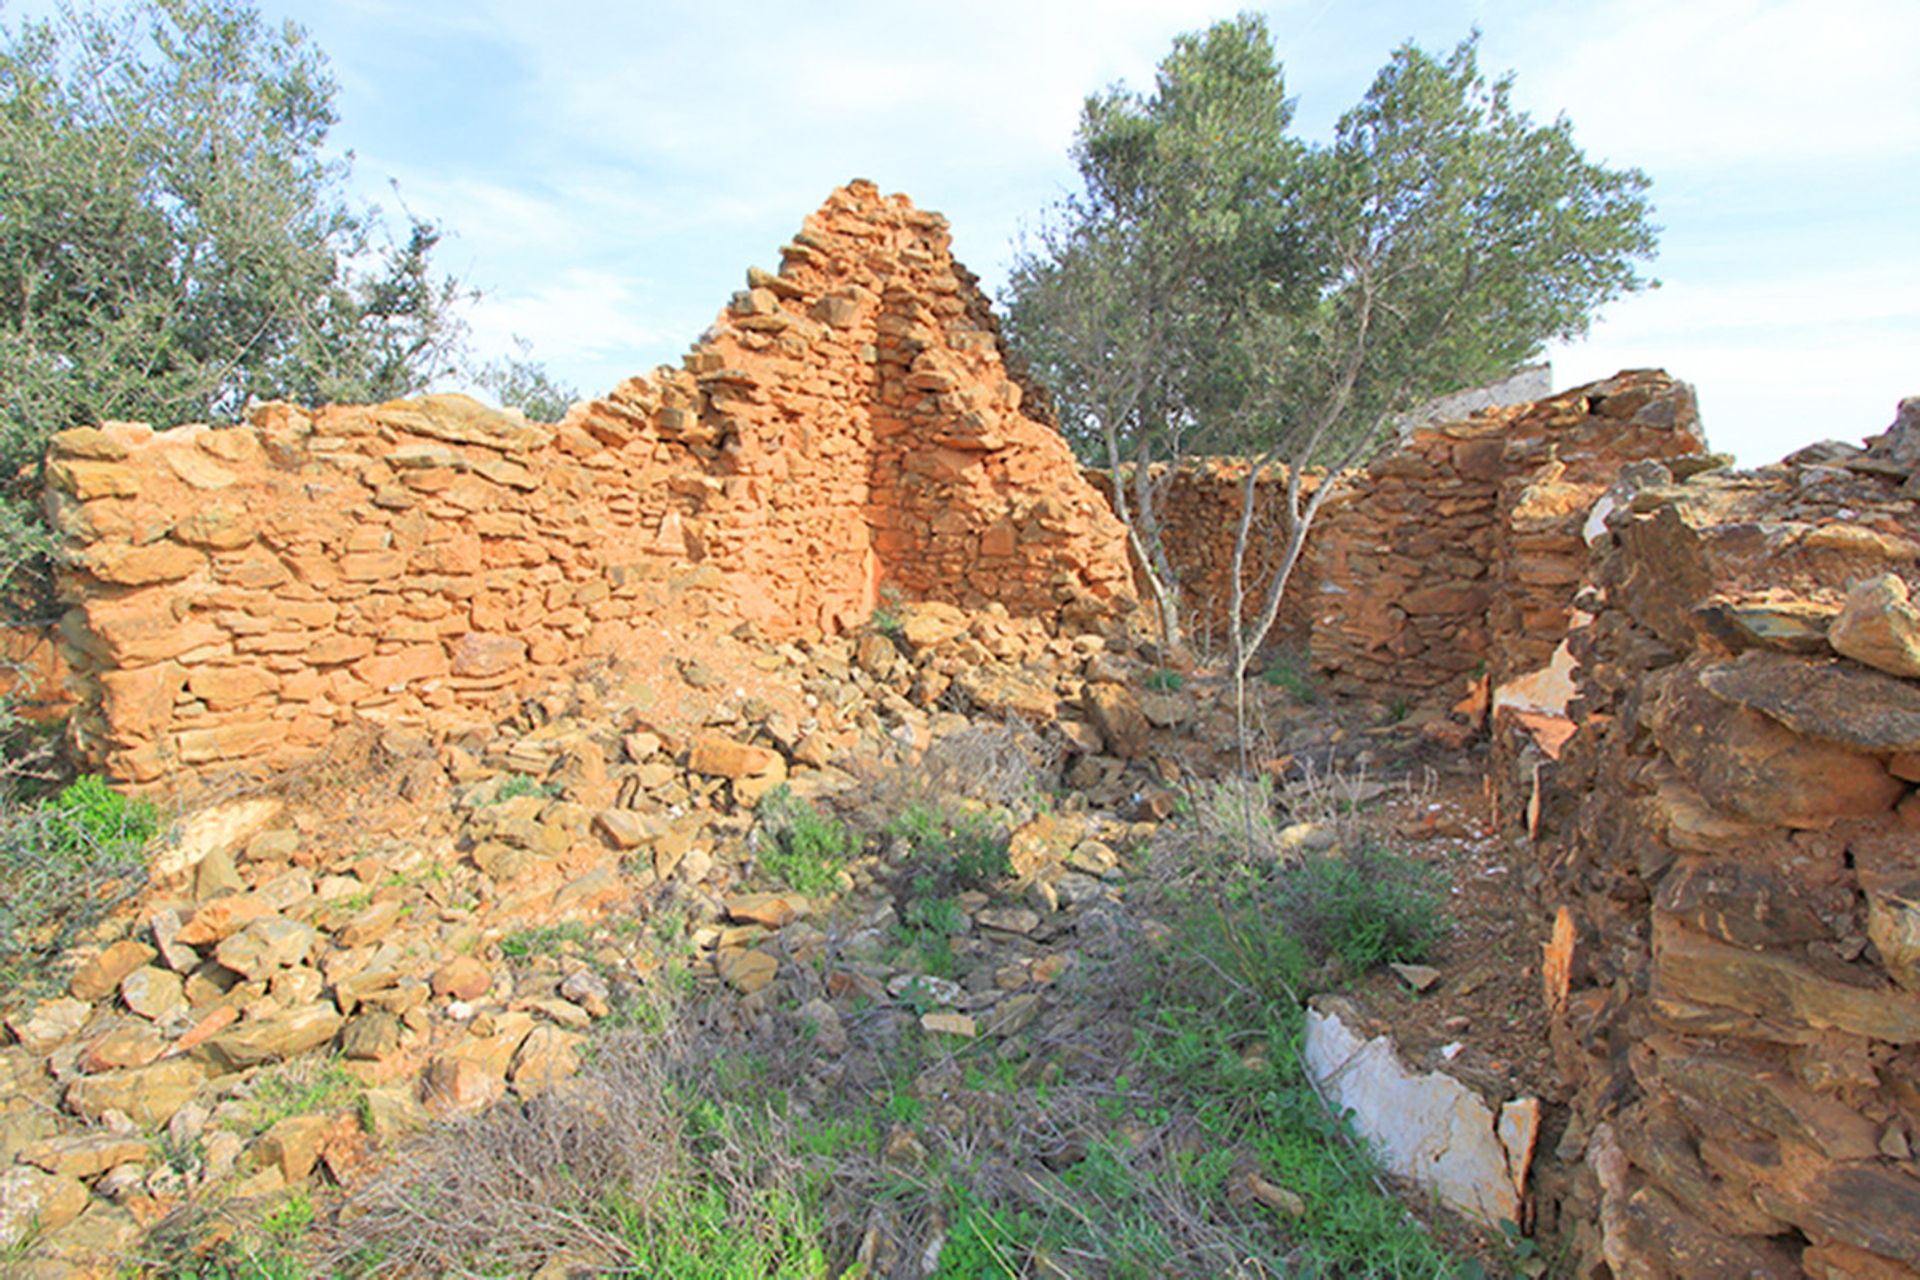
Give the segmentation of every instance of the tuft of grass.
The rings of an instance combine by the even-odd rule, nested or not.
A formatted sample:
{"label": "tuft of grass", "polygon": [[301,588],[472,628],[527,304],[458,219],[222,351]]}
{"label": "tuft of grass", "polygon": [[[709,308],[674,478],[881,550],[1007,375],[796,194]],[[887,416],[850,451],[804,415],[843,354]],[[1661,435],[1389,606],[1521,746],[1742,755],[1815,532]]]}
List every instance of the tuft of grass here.
{"label": "tuft of grass", "polygon": [[772,878],[809,897],[829,894],[839,889],[841,868],[857,849],[857,840],[842,823],[821,813],[814,804],[794,796],[784,783],[763,795],[755,811],[763,838],[757,857],[758,865]]}
{"label": "tuft of grass", "polygon": [[1264,774],[1252,777],[1233,776],[1201,782],[1190,791],[1190,832],[1200,852],[1223,868],[1245,865],[1266,866],[1278,861],[1284,853],[1280,836],[1282,828],[1276,814],[1275,786],[1271,777]]}
{"label": "tuft of grass", "polygon": [[253,1133],[260,1133],[291,1117],[335,1110],[358,1101],[362,1091],[361,1085],[338,1058],[305,1057],[292,1060],[269,1069],[258,1077],[248,1098],[246,1124]]}
{"label": "tuft of grass", "polygon": [[869,619],[869,625],[876,631],[890,638],[897,638],[902,634],[904,623],[900,610],[905,598],[897,587],[887,584],[879,588],[879,599]]}
{"label": "tuft of grass", "polygon": [[499,787],[490,803],[497,804],[523,797],[534,796],[548,799],[558,797],[562,788],[555,783],[539,781],[528,775],[515,773],[510,775]]}
{"label": "tuft of grass", "polygon": [[1001,1277],[1018,1277],[1025,1273],[1026,1242],[1032,1238],[1038,1225],[1034,1214],[993,1206],[961,1183],[949,1187],[950,1224],[932,1280],[997,1280]]}
{"label": "tuft of grass", "polygon": [[1420,963],[1445,932],[1439,874],[1432,866],[1365,844],[1345,856],[1311,856],[1280,878],[1276,904],[1277,917],[1285,929],[1314,955],[1337,960],[1349,974],[1356,977],[1382,963]]}
{"label": "tuft of grass", "polygon": [[576,920],[558,924],[532,927],[515,931],[502,938],[499,944],[502,955],[512,958],[521,958],[563,951],[569,944],[578,947],[589,944],[590,936],[585,926]]}
{"label": "tuft of grass", "polygon": [[1294,702],[1304,705],[1313,705],[1319,701],[1319,692],[1313,687],[1310,677],[1298,661],[1287,658],[1278,658],[1267,667],[1262,677],[1266,684],[1273,688],[1284,690]]}
{"label": "tuft of grass", "polygon": [[1182,673],[1168,668],[1155,668],[1146,675],[1143,682],[1147,689],[1159,692],[1178,692],[1185,686],[1186,678]]}
{"label": "tuft of grass", "polygon": [[[305,1257],[317,1219],[316,1207],[307,1192],[298,1190],[260,1216],[203,1198],[190,1198],[152,1227],[115,1275],[166,1278],[170,1280],[306,1280],[318,1274],[310,1269]],[[376,1274],[363,1257],[356,1267],[342,1271],[343,1276]]]}
{"label": "tuft of grass", "polygon": [[30,804],[0,802],[0,979],[9,984],[44,980],[48,961],[115,906],[139,892],[146,882],[148,848],[160,827],[159,811],[149,802],[120,796],[100,776],[84,776],[56,794]]}

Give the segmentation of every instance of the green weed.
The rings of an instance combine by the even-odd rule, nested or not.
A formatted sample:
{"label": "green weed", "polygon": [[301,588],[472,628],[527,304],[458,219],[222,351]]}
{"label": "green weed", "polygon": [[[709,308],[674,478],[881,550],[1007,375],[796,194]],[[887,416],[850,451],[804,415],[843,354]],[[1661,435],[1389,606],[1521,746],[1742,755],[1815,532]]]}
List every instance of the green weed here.
{"label": "green weed", "polygon": [[1155,668],[1144,677],[1143,684],[1147,689],[1158,692],[1178,692],[1185,686],[1186,678],[1182,673],[1166,668]]}
{"label": "green weed", "polygon": [[361,1084],[337,1058],[296,1060],[268,1070],[258,1078],[248,1100],[245,1125],[255,1133],[263,1132],[283,1120],[297,1116],[331,1111],[357,1102],[361,1094]]}
{"label": "green weed", "polygon": [[499,945],[502,954],[510,958],[521,958],[562,952],[570,946],[582,947],[590,943],[590,934],[584,925],[575,920],[559,924],[533,927],[516,931],[502,938]]}
{"label": "green weed", "polygon": [[1445,931],[1438,872],[1424,863],[1374,847],[1363,846],[1344,856],[1312,856],[1280,877],[1276,908],[1281,926],[1317,957],[1337,959],[1349,975],[1357,976],[1382,963],[1414,963],[1424,960]]}
{"label": "green weed", "polygon": [[841,822],[822,814],[814,804],[794,796],[784,783],[764,795],[755,810],[764,840],[758,855],[759,865],[769,876],[800,893],[816,897],[838,890],[841,868],[857,849],[857,840]]}
{"label": "green weed", "polygon": [[1308,674],[1296,660],[1285,658],[1275,660],[1264,672],[1262,678],[1271,687],[1284,690],[1294,702],[1304,705],[1312,705],[1318,702],[1319,694],[1312,684]]}
{"label": "green weed", "polygon": [[516,773],[509,776],[499,787],[490,803],[499,804],[518,798],[532,796],[544,798],[556,798],[562,790],[558,784],[539,781],[530,776]]}
{"label": "green weed", "polygon": [[1027,1244],[1035,1234],[1036,1223],[1032,1215],[995,1208],[961,1185],[951,1187],[950,1225],[933,1280],[997,1280],[1022,1276]]}
{"label": "green weed", "polygon": [[962,891],[984,889],[1011,873],[1008,832],[991,814],[915,803],[904,810],[887,825],[886,834],[905,844],[911,898],[945,896]]}
{"label": "green weed", "polygon": [[305,1191],[296,1189],[281,1203],[263,1217],[261,1227],[269,1236],[282,1241],[292,1241],[302,1237],[315,1220],[316,1211],[312,1201]]}
{"label": "green weed", "polygon": [[901,613],[901,607],[905,602],[902,593],[895,587],[889,584],[880,587],[878,601],[869,619],[869,625],[876,631],[890,638],[898,637],[903,629],[904,623]]}
{"label": "green weed", "polygon": [[151,803],[119,795],[98,776],[83,777],[54,795],[30,804],[0,802],[0,979],[10,984],[44,980],[46,963],[115,906],[139,891],[146,881],[147,848],[161,826],[158,810]]}
{"label": "green weed", "polygon": [[[1229,1152],[1307,1203],[1307,1213],[1283,1226],[1300,1273],[1447,1277],[1457,1274],[1455,1266],[1397,1202],[1378,1191],[1370,1158],[1311,1090],[1298,1056],[1308,978],[1323,954],[1334,954],[1351,968],[1366,957],[1419,953],[1438,934],[1439,916],[1406,861],[1378,854],[1310,862],[1292,871],[1252,868],[1191,886],[1169,902],[1175,933],[1148,970],[1137,1012],[1134,1053],[1142,1074],[1137,1086],[1192,1116],[1208,1139],[1203,1154],[1188,1156],[1179,1167],[1183,1182],[1217,1196],[1235,1167]],[[1141,1249],[1152,1243],[1143,1233],[1134,1240]]]}

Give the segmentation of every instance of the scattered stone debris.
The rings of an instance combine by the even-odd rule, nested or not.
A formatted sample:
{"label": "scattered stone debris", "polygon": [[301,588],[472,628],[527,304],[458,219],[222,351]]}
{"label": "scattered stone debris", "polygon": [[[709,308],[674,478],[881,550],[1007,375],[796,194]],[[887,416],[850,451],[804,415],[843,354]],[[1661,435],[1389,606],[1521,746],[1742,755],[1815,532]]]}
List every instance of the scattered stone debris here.
{"label": "scattered stone debris", "polygon": [[[0,995],[0,1254],[54,1275],[112,1275],[138,1240],[187,1204],[353,1193],[410,1132],[564,1092],[602,1030],[675,966],[732,1018],[799,1031],[822,1072],[856,1072],[868,1036],[904,1033],[987,1049],[1021,1072],[1078,1017],[1063,993],[1131,907],[1135,854],[1220,797],[1208,785],[1240,769],[1232,684],[1144,639],[1119,527],[1001,356],[994,320],[938,218],[858,182],[834,195],[687,357],[544,425],[455,396],[313,410],[264,405],[238,428],[83,427],[56,437],[46,473],[62,565],[76,757],[127,783],[196,797],[154,860],[150,885],[47,972],[43,989]],[[1913,1275],[1920,1267],[1914,1047],[1920,1035],[1920,614],[1919,399],[1864,449],[1830,442],[1751,474],[1707,456],[1686,386],[1644,370],[1460,423],[1421,427],[1326,509],[1285,634],[1307,652],[1250,688],[1262,866],[1354,856],[1357,810],[1382,801],[1397,837],[1428,850],[1472,936],[1314,1005],[1305,1050],[1316,1080],[1400,1178],[1483,1223],[1563,1236],[1585,1274]],[[870,829],[802,887],[782,880],[763,805],[896,813],[921,800],[1005,821],[1007,867],[914,918],[913,870],[886,829]],[[1227,461],[1178,477],[1168,511],[1197,583],[1222,569],[1220,502],[1244,474]],[[1312,1212],[1298,1190],[1239,1168],[1223,1182],[1231,1204],[1284,1221]],[[877,1213],[862,1235],[861,1265],[937,1267],[945,1228],[907,1248]],[[909,1127],[876,1134],[876,1159],[911,1175],[934,1157]],[[947,1060],[910,1082],[914,1104],[948,1116],[960,1087]],[[1050,1134],[1033,1170],[1051,1177],[1087,1155],[1084,1133]],[[1273,822],[1272,783],[1313,799]],[[1494,830],[1476,809],[1485,733]],[[1128,920],[1149,949],[1168,927]]]}

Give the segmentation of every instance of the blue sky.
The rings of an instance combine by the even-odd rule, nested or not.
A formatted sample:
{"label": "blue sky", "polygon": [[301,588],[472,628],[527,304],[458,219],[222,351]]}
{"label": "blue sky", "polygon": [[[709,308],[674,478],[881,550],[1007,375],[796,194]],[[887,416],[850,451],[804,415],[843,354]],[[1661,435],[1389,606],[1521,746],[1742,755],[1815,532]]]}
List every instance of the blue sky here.
{"label": "blue sky", "polygon": [[[679,356],[742,283],[746,265],[778,266],[777,248],[834,186],[860,175],[952,218],[958,255],[997,291],[1020,227],[1073,182],[1067,150],[1083,95],[1118,80],[1145,87],[1172,37],[1234,11],[1188,0],[979,0],[967,5],[831,0],[816,4],[458,0],[366,0],[281,5],[262,8],[300,20],[329,54],[340,86],[337,143],[356,152],[356,183],[372,198],[441,220],[452,231],[443,262],[488,293],[472,317],[477,347],[504,350],[518,334],[556,374],[589,393]],[[1920,12],[1917,0],[1397,0],[1302,0],[1265,8],[1305,135],[1323,137],[1401,40],[1442,52],[1479,25],[1483,70],[1516,72],[1516,100],[1539,119],[1565,112],[1590,156],[1647,170],[1664,233],[1657,291],[1614,304],[1584,343],[1552,351],[1559,386],[1653,364],[1697,384],[1712,444],[1756,465],[1818,438],[1858,439],[1886,426],[1901,395],[1920,393],[1920,95],[1912,88]]]}

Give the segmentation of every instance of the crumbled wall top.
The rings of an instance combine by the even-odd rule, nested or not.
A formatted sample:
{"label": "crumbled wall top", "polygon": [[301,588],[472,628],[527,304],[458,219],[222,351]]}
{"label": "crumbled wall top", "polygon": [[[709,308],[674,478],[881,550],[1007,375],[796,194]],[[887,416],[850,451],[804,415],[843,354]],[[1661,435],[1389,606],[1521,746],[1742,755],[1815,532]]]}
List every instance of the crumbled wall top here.
{"label": "crumbled wall top", "polygon": [[578,658],[620,652],[637,627],[669,622],[754,626],[773,636],[840,630],[865,620],[883,589],[1080,627],[1133,605],[1120,527],[1055,431],[1023,414],[983,295],[951,257],[945,220],[859,182],[833,194],[784,251],[780,274],[757,271],[679,368],[633,379],[548,426],[450,394],[373,406],[263,406],[237,428],[108,426],[63,432],[50,447],[48,509],[63,544],[61,647],[72,667],[80,759],[128,781],[151,781],[176,768],[272,765],[311,750],[354,717],[440,729],[471,721],[503,693],[552,678]]}

